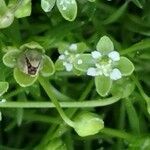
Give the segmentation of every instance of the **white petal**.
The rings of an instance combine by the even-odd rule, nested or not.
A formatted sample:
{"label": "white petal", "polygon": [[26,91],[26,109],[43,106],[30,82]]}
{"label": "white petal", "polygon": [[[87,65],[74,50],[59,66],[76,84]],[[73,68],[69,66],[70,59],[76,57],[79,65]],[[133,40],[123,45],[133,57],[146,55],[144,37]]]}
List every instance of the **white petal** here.
{"label": "white petal", "polygon": [[109,53],[108,56],[110,58],[114,61],[119,61],[120,59],[120,55],[117,51],[113,51]]}
{"label": "white petal", "polygon": [[64,62],[63,65],[65,66],[66,70],[66,71],[70,72],[73,68],[73,65],[70,63]]}
{"label": "white petal", "polygon": [[59,56],[60,61],[61,60],[64,60],[65,58],[65,54],[64,56],[63,54]]}
{"label": "white petal", "polygon": [[89,69],[88,67],[87,74],[87,75],[92,76],[96,76],[97,74],[96,68],[90,67]]}
{"label": "white petal", "polygon": [[121,73],[119,69],[115,68],[115,70],[114,68],[110,74],[110,78],[113,80],[117,80],[121,78],[122,77]]}
{"label": "white petal", "polygon": [[80,58],[77,63],[80,64],[84,63],[83,62]]}
{"label": "white petal", "polygon": [[69,55],[69,51],[68,53],[67,49],[64,53],[65,55]]}
{"label": "white petal", "polygon": [[1,103],[5,103],[6,101],[6,99],[2,99],[0,102]]}
{"label": "white petal", "polygon": [[77,49],[77,44],[71,44],[69,48],[71,49],[69,50],[76,51]]}
{"label": "white petal", "polygon": [[96,59],[98,59],[102,56],[100,52],[98,51],[94,51],[91,53],[93,58]]}

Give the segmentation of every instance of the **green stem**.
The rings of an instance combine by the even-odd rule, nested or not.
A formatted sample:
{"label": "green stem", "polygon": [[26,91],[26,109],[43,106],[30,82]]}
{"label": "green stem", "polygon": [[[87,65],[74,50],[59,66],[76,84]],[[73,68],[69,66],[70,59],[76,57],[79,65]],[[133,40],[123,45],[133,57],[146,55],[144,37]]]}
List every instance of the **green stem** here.
{"label": "green stem", "polygon": [[20,88],[16,89],[16,90],[9,93],[4,96],[2,96],[6,99],[10,98],[24,91],[26,89],[22,88]]}
{"label": "green stem", "polygon": [[74,122],[69,119],[64,112],[60,105],[58,101],[55,97],[55,96],[52,91],[52,88],[50,84],[48,84],[49,82],[43,78],[41,77],[39,77],[39,81],[41,85],[51,100],[55,106],[59,113],[62,118],[69,126],[74,127]]}
{"label": "green stem", "polygon": [[129,141],[137,138],[137,137],[131,134],[127,133],[126,132],[113,129],[109,128],[103,128],[100,132],[104,134],[108,135],[112,137],[115,137],[125,139]]}
{"label": "green stem", "polygon": [[[83,101],[63,102],[59,102],[59,105],[64,108],[83,108],[98,107],[110,105],[120,100],[120,96],[116,96],[108,98],[104,99],[90,100]],[[50,102],[39,102],[25,101],[21,100],[23,101],[17,100],[19,101],[9,102],[0,102],[0,108],[52,108],[56,107],[55,104],[54,104]]]}
{"label": "green stem", "polygon": [[132,79],[136,85],[141,95],[146,102],[149,103],[150,98],[144,91],[141,85],[137,79],[133,74],[132,77],[131,75]]}

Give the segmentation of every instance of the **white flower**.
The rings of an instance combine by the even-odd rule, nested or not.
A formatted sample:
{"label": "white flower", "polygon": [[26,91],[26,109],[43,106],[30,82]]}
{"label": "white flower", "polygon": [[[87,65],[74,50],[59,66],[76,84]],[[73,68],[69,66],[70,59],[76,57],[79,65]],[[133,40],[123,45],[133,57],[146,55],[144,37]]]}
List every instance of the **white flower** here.
{"label": "white flower", "polygon": [[114,61],[119,61],[120,59],[120,55],[117,51],[113,51],[109,53],[108,56],[110,58]]}
{"label": "white flower", "polygon": [[94,59],[98,59],[102,56],[100,52],[98,51],[95,51],[91,52],[91,54]]}
{"label": "white flower", "polygon": [[72,64],[67,62],[63,62],[64,67],[65,65],[66,71],[70,72],[71,70],[72,72],[73,66]]}
{"label": "white flower", "polygon": [[91,76],[95,76],[102,75],[102,72],[98,69],[93,67],[89,67],[91,68],[88,68],[87,73],[87,75]]}
{"label": "white flower", "polygon": [[120,56],[118,52],[117,51],[113,51],[108,54],[108,58],[106,58],[106,55],[102,55],[99,51],[93,51],[91,54],[93,59],[95,60],[95,67],[91,67],[87,69],[87,75],[91,76],[95,76],[104,75],[104,76],[109,77],[113,80],[117,80],[121,78],[122,76],[120,70],[116,68],[113,69],[113,62],[118,61],[120,60]]}
{"label": "white flower", "polygon": [[122,77],[121,73],[119,69],[115,68],[115,70],[114,68],[110,74],[110,78],[113,80],[117,80],[121,78]]}
{"label": "white flower", "polygon": [[[74,58],[77,56],[75,54],[71,54],[68,50],[65,50],[63,54],[60,55],[58,59],[62,61],[64,68],[65,66],[66,71],[70,72],[71,71],[73,70],[73,64]],[[83,60],[79,60],[80,65],[82,62],[81,61]]]}
{"label": "white flower", "polygon": [[83,62],[80,58],[77,63],[80,64],[84,63]]}
{"label": "white flower", "polygon": [[59,57],[60,60],[64,60],[65,59],[65,55],[61,54]]}
{"label": "white flower", "polygon": [[88,67],[87,74],[87,75],[92,76],[96,76],[97,73],[96,68],[90,67],[89,69]]}
{"label": "white flower", "polygon": [[71,44],[69,48],[69,49],[73,51],[77,51],[77,44]]}

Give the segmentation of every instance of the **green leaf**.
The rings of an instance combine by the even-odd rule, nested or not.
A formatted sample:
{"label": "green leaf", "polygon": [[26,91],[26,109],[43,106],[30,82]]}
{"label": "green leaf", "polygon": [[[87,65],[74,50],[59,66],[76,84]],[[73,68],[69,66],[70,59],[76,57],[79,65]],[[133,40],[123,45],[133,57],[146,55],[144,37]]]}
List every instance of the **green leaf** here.
{"label": "green leaf", "polygon": [[42,9],[46,12],[50,12],[54,6],[56,1],[57,0],[41,0],[41,5]]}
{"label": "green leaf", "polygon": [[95,82],[96,90],[99,95],[104,97],[107,96],[111,88],[112,84],[112,80],[110,78],[103,75],[101,76],[96,76],[95,78]]}
{"label": "green leaf", "polygon": [[2,114],[0,110],[0,121],[2,121]]}
{"label": "green leaf", "polygon": [[60,42],[58,45],[58,50],[60,54],[62,54],[67,50],[69,49],[69,44],[64,42]]}
{"label": "green leaf", "polygon": [[40,52],[44,53],[45,52],[44,48],[38,43],[33,41],[32,42],[24,44],[19,48],[23,51],[24,51],[28,49],[38,50]]}
{"label": "green leaf", "polygon": [[142,8],[143,8],[143,7],[142,3],[138,0],[131,0],[137,7]]}
{"label": "green leaf", "polygon": [[64,64],[63,66],[63,61],[59,59],[57,59],[57,61],[55,63],[55,68],[57,71],[61,71],[65,69]]}
{"label": "green leaf", "polygon": [[74,67],[78,70],[84,72],[85,72],[89,69],[87,68],[93,67],[95,63],[94,64],[94,60],[91,55],[92,54],[78,54],[80,55],[76,57],[74,61]]}
{"label": "green leaf", "polygon": [[134,66],[132,62],[127,58],[125,57],[121,57],[119,61],[118,60],[118,64],[117,68],[119,69],[123,76],[126,76],[131,75],[134,70]]}
{"label": "green leaf", "polygon": [[7,9],[7,10],[4,11],[6,12],[0,13],[0,28],[5,28],[9,26],[13,23],[14,19],[14,15],[11,11]]}
{"label": "green leaf", "polygon": [[[5,1],[6,0],[0,0],[0,14],[3,14],[7,9],[7,7]],[[1,16],[2,15],[0,15],[0,16]]]}
{"label": "green leaf", "polygon": [[137,111],[136,111],[132,101],[132,99],[127,99],[129,98],[126,99],[123,101],[125,105],[129,121],[130,126],[132,130],[133,133],[134,131],[134,134],[140,134],[140,121],[139,123],[140,119],[138,116],[138,115]]}
{"label": "green leaf", "polygon": [[103,23],[105,24],[109,24],[114,22],[120,18],[125,12],[127,8],[128,4],[128,1],[125,3],[118,9],[105,20],[104,21]]}
{"label": "green leaf", "polygon": [[31,11],[32,7],[31,0],[22,0],[20,4],[19,5],[19,6],[15,12],[15,17],[18,18],[26,17],[31,15]]}
{"label": "green leaf", "polygon": [[86,51],[87,49],[88,51],[88,48],[86,44],[82,42],[78,43],[76,43],[77,45],[77,53],[82,53]]}
{"label": "green leaf", "polygon": [[102,119],[100,118],[99,117],[99,116],[93,113],[89,112],[83,112],[79,113],[75,118],[74,121],[75,125],[74,128],[77,133],[78,133],[78,135],[82,137],[96,134],[97,133],[102,129],[103,129],[104,125],[104,123]]}
{"label": "green leaf", "polygon": [[15,67],[15,66],[17,63],[17,57],[20,53],[20,52],[16,50],[15,51],[11,50],[13,51],[8,51],[3,57],[3,63],[7,66],[11,68]]}
{"label": "green leaf", "polygon": [[54,75],[55,69],[54,65],[51,59],[46,55],[44,55],[43,58],[43,65],[41,70],[40,71],[41,75],[47,77],[52,75],[53,73]]}
{"label": "green leaf", "polygon": [[111,89],[111,93],[114,95],[116,95],[121,94],[121,98],[126,98],[130,96],[134,90],[135,89],[135,85],[134,82],[133,82],[128,78],[123,78],[119,80],[118,80],[114,83],[113,84]]}
{"label": "green leaf", "polygon": [[25,87],[30,86],[35,82],[38,77],[38,76],[33,77],[22,72],[17,68],[15,68],[14,71],[14,77],[16,81],[20,86]]}
{"label": "green leaf", "polygon": [[102,37],[101,37],[96,46],[96,49],[102,53],[103,54],[107,54],[112,51],[114,50],[114,46],[112,42],[109,37],[105,36],[104,36]]}
{"label": "green leaf", "polygon": [[142,50],[149,48],[150,48],[150,39],[145,39],[137,43],[126,49],[122,51],[121,52],[122,55],[131,53],[132,52],[136,52],[137,54],[137,51]]}
{"label": "green leaf", "polygon": [[73,21],[76,17],[77,13],[77,5],[76,0],[57,0],[57,3],[56,3],[59,10],[62,15],[65,19],[69,21]]}
{"label": "green leaf", "polygon": [[20,126],[23,120],[24,110],[23,108],[17,108],[16,111],[16,117],[17,125]]}
{"label": "green leaf", "polygon": [[9,87],[9,86],[8,82],[0,82],[0,96],[2,96],[6,91],[7,93],[7,91]]}

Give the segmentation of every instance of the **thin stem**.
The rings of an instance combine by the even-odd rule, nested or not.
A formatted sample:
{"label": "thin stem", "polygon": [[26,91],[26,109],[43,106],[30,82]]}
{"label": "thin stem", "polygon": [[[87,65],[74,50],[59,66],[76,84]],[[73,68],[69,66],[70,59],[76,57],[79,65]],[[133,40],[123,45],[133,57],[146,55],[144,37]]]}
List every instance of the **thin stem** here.
{"label": "thin stem", "polygon": [[[120,96],[116,96],[108,98],[104,99],[90,100],[83,101],[63,102],[59,102],[59,105],[64,108],[83,108],[98,107],[110,105],[120,100]],[[52,108],[57,107],[51,102],[37,102],[18,100],[19,101],[11,102],[0,102],[0,108]]]}
{"label": "thin stem", "polygon": [[59,113],[62,118],[69,126],[74,127],[74,122],[69,119],[64,112],[55,96],[52,91],[53,91],[51,86],[50,85],[48,81],[41,77],[39,77],[39,81],[41,85],[51,100],[55,106]]}
{"label": "thin stem", "polygon": [[146,102],[149,103],[150,98],[144,91],[141,85],[134,75],[130,76],[132,77],[132,79],[136,85],[141,95]]}
{"label": "thin stem", "polygon": [[16,90],[9,93],[4,96],[2,96],[6,99],[10,98],[24,91],[26,89],[22,88],[20,88],[16,89]]}
{"label": "thin stem", "polygon": [[125,139],[129,141],[137,138],[138,137],[131,134],[127,133],[126,132],[113,129],[109,128],[104,128],[99,132],[107,135],[108,135],[112,137],[115,137]]}

